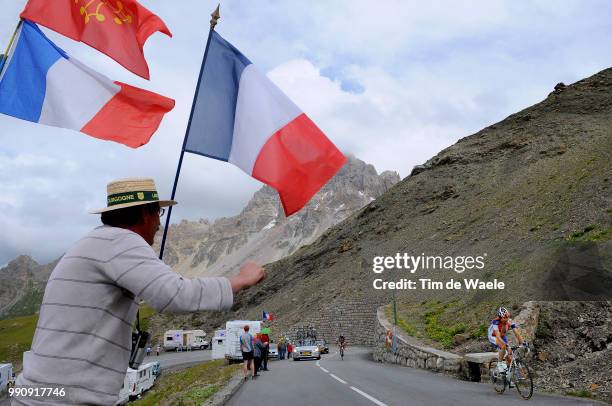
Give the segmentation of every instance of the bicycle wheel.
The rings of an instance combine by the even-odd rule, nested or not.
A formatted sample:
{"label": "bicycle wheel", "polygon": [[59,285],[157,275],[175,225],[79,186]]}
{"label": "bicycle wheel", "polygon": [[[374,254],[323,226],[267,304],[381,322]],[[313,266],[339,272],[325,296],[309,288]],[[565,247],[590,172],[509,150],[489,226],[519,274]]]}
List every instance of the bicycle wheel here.
{"label": "bicycle wheel", "polygon": [[506,386],[506,373],[497,373],[497,368],[498,360],[494,359],[489,362],[488,368],[490,380],[495,390],[499,394],[503,394],[505,390]]}
{"label": "bicycle wheel", "polygon": [[526,400],[531,398],[533,391],[533,382],[532,375],[527,365],[522,361],[516,361],[516,367],[514,370],[514,381],[517,390],[522,398]]}

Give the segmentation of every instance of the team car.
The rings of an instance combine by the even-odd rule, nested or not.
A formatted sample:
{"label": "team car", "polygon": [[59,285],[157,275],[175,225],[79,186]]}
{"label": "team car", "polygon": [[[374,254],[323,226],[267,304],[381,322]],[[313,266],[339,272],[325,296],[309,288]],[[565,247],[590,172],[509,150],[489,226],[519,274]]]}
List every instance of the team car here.
{"label": "team car", "polygon": [[302,359],[314,359],[321,360],[321,354],[319,346],[317,345],[315,341],[305,341],[305,342],[297,344],[294,349],[292,355],[295,362]]}

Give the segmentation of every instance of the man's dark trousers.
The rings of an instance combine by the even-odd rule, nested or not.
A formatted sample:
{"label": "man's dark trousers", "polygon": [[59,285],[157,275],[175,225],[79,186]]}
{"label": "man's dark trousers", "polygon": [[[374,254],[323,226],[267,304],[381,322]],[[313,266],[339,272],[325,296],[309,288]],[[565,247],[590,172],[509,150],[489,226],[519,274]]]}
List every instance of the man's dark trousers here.
{"label": "man's dark trousers", "polygon": [[269,349],[267,346],[265,350],[264,349],[262,356],[263,354],[262,362],[263,360],[263,370],[266,371],[268,370],[267,363],[268,365],[268,359]]}

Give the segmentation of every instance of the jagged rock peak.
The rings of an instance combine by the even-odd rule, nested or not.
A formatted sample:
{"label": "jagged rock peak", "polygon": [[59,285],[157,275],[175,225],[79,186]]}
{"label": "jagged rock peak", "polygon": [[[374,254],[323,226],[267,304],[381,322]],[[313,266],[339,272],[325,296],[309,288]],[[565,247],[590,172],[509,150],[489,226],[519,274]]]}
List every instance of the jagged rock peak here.
{"label": "jagged rock peak", "polygon": [[28,269],[40,266],[33,258],[28,255],[21,255],[16,258],[7,264],[4,268],[0,268],[0,271],[5,271],[5,272],[21,270]]}

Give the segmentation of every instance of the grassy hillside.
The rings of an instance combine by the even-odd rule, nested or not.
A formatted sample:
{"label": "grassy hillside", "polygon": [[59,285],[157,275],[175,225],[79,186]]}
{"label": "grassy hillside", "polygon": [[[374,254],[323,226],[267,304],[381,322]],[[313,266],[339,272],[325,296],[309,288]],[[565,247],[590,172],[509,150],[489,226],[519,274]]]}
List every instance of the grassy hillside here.
{"label": "grassy hillside", "polygon": [[138,400],[135,404],[140,406],[155,405],[200,405],[225,386],[229,379],[242,367],[239,365],[225,365],[225,360],[215,360],[203,363],[200,365],[176,372],[164,373],[158,380],[150,391],[146,392],[142,399]]}
{"label": "grassy hillside", "polygon": [[0,362],[9,362],[15,365],[21,365],[23,352],[29,350],[32,340],[39,315],[31,315],[8,319],[0,320]]}

